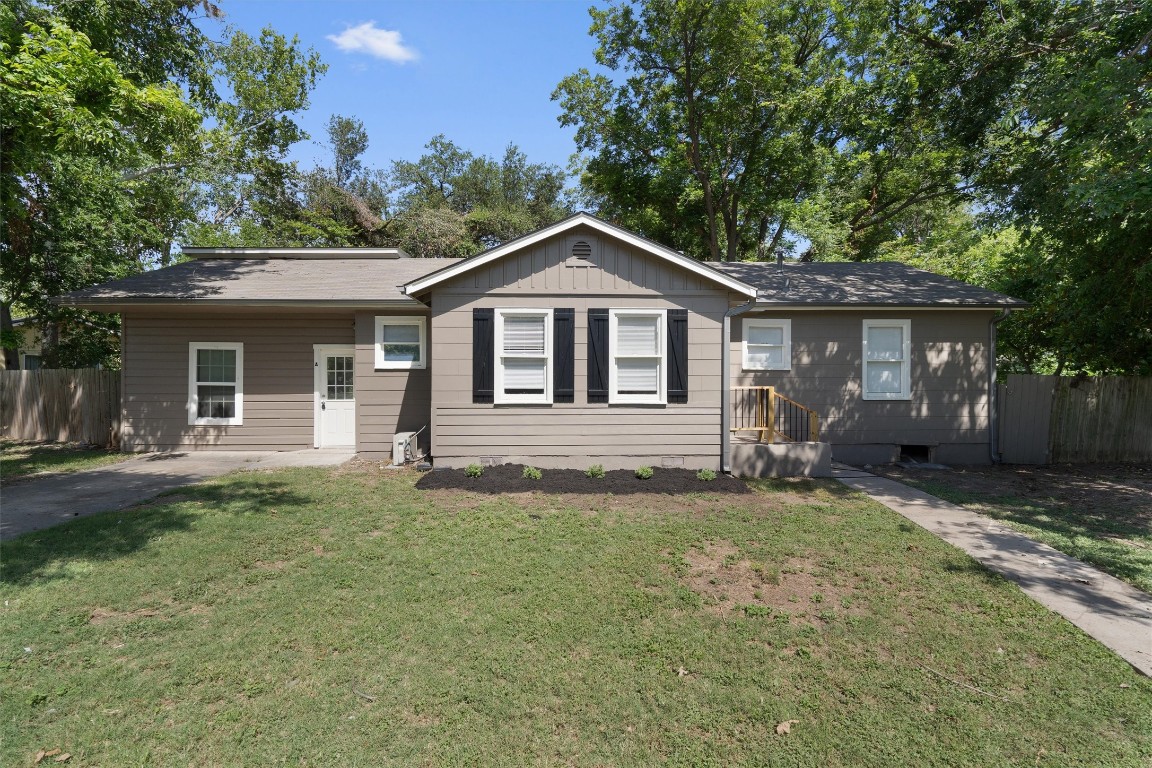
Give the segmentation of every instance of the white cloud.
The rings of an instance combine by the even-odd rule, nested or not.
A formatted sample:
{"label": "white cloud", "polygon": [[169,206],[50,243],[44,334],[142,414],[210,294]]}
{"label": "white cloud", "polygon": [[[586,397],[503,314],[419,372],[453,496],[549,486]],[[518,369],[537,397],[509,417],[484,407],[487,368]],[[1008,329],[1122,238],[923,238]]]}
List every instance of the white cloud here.
{"label": "white cloud", "polygon": [[348,28],[338,35],[330,35],[326,38],[335,43],[340,50],[347,52],[363,52],[375,57],[401,64],[418,59],[418,54],[415,50],[404,45],[399,31],[377,28],[374,21],[370,21]]}

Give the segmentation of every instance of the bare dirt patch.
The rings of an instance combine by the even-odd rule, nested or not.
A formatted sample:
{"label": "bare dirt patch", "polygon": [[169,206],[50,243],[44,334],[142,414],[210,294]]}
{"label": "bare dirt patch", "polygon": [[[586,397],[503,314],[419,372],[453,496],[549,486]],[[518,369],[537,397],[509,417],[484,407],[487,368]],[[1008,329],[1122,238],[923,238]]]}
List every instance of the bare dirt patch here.
{"label": "bare dirt patch", "polygon": [[169,610],[158,608],[142,608],[131,611],[120,611],[99,607],[92,609],[89,616],[88,623],[92,625],[101,625],[111,622],[128,622],[140,619],[152,618],[171,619],[174,614],[185,613],[195,615],[206,615],[211,613],[211,607],[203,605],[193,605],[183,609],[168,605]]}
{"label": "bare dirt patch", "polygon": [[710,544],[702,550],[693,548],[684,557],[689,569],[681,578],[682,583],[704,598],[705,609],[716,615],[726,615],[736,611],[754,612],[758,608],[816,623],[811,615],[841,605],[841,601],[855,593],[853,587],[833,583],[826,578],[814,574],[817,564],[804,558],[791,558],[779,564],[754,562],[743,556],[739,549],[730,542],[721,541]]}
{"label": "bare dirt patch", "polygon": [[420,490],[452,489],[491,494],[538,492],[550,494],[671,494],[704,493],[743,494],[752,493],[740,479],[720,474],[712,481],[699,480],[695,471],[678,468],[655,468],[652,477],[646,480],[638,479],[632,470],[617,470],[606,472],[603,478],[590,478],[581,470],[544,469],[540,480],[525,479],[522,475],[524,467],[516,463],[483,468],[481,477],[467,477],[461,469],[436,470],[425,474],[415,485]]}
{"label": "bare dirt patch", "polygon": [[141,618],[152,618],[161,615],[161,611],[154,609],[139,609],[132,611],[124,612],[101,608],[96,608],[91,613],[89,617],[88,623],[94,625],[99,625],[116,620],[124,620],[129,621]]}

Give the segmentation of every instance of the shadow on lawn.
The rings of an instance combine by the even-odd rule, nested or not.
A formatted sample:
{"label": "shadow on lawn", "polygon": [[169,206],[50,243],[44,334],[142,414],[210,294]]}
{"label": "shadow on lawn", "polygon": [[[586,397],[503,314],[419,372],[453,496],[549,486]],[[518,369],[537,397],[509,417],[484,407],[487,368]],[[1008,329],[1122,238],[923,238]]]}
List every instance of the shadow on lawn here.
{"label": "shadow on lawn", "polygon": [[1149,565],[1146,560],[1142,565],[1138,544],[1134,546],[1123,542],[1135,542],[1150,535],[1147,524],[1136,516],[1102,506],[1093,508],[1073,507],[1053,501],[956,489],[945,484],[904,476],[900,481],[950,502],[967,507],[989,518],[1026,526],[1052,535],[1067,542],[1057,547],[1067,554],[1099,567],[1118,577],[1135,584],[1147,578]]}
{"label": "shadow on lawn", "polygon": [[24,535],[3,544],[3,557],[0,563],[0,584],[7,586],[24,586],[37,582],[71,578],[72,574],[63,566],[70,562],[93,562],[110,561],[135,554],[166,535],[187,532],[206,514],[236,516],[266,516],[277,507],[281,513],[292,505],[306,505],[315,500],[289,489],[289,484],[281,481],[265,481],[258,484],[224,482],[176,489],[132,507],[104,512]]}

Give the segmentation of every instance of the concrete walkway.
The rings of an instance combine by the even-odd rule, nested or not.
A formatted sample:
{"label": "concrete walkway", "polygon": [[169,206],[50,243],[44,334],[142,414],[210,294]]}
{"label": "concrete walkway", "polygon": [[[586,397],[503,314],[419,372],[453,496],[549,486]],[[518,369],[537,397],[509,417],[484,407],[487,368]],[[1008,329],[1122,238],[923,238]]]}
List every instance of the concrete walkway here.
{"label": "concrete walkway", "polygon": [[992,520],[895,481],[876,476],[859,469],[837,464],[833,469],[833,476],[847,486],[864,493],[949,543],[963,550],[985,566],[1014,582],[1031,598],[1064,617],[1122,657],[1143,674],[1152,676],[1152,597],[1115,578]]}
{"label": "concrete walkway", "polygon": [[128,507],[149,499],[163,492],[242,469],[266,469],[296,466],[332,466],[344,463],[356,455],[350,450],[309,450],[287,452],[241,452],[207,451],[183,453],[150,453],[101,468],[22,481],[0,489],[0,541],[100,512]]}

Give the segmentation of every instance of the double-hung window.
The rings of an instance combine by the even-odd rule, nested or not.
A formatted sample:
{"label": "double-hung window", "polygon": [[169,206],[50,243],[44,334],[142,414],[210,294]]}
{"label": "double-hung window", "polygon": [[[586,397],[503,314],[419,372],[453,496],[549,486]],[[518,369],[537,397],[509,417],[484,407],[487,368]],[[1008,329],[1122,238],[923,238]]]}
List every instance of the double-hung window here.
{"label": "double-hung window", "polygon": [[189,378],[188,423],[192,425],[242,425],[243,409],[243,344],[222,342],[206,343],[189,343]]}
{"label": "double-hung window", "polygon": [[411,317],[377,316],[375,332],[375,369],[426,369],[426,319],[422,317]]}
{"label": "double-hung window", "polygon": [[495,313],[495,361],[494,402],[498,404],[548,404],[553,402],[552,377],[553,318],[551,309],[498,309]]}
{"label": "double-hung window", "polygon": [[743,362],[742,366],[744,370],[791,370],[791,321],[787,319],[746,318],[743,322]]}
{"label": "double-hung window", "polygon": [[911,398],[910,377],[910,320],[863,320],[863,399],[868,400],[906,400]]}
{"label": "double-hung window", "polygon": [[611,361],[609,373],[609,403],[662,404],[667,403],[666,386],[666,314],[663,310],[614,309],[610,313],[610,347]]}

